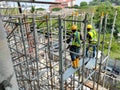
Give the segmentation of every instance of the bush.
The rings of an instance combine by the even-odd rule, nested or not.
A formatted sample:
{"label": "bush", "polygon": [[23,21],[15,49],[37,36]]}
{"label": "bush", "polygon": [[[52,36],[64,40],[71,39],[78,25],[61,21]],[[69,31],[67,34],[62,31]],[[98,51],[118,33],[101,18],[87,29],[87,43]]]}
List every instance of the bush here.
{"label": "bush", "polygon": [[120,45],[120,44],[119,44],[114,41],[113,42],[111,46],[111,51],[115,52],[120,51],[120,46],[119,48]]}
{"label": "bush", "polygon": [[79,9],[79,6],[78,5],[75,5],[71,8]]}
{"label": "bush", "polygon": [[62,9],[60,8],[53,8],[52,11],[60,11]]}
{"label": "bush", "polygon": [[42,11],[46,10],[43,8],[37,8],[36,10]]}

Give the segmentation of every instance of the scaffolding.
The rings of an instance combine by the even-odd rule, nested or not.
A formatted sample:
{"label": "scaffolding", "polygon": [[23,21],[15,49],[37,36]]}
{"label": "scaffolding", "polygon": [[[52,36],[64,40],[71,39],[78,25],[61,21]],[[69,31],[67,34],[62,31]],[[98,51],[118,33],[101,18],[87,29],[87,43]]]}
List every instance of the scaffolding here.
{"label": "scaffolding", "polygon": [[[89,89],[96,90],[101,90],[100,87],[103,90],[107,90],[104,84],[105,84],[106,77],[108,76],[103,69],[104,66],[106,66],[109,59],[110,48],[111,46],[113,33],[115,25],[116,15],[117,17],[117,12],[115,12],[115,13],[112,30],[110,40],[110,44],[108,48],[108,54],[104,55],[105,32],[106,30],[107,18],[108,14],[104,15],[102,13],[100,21],[100,27],[98,31],[98,40],[97,47],[96,58],[86,58],[85,54],[87,42],[86,41],[86,25],[90,22],[92,23],[92,19],[91,21],[88,20],[88,14],[86,13],[83,15],[79,13],[75,16],[72,15],[68,16],[61,15],[57,16],[52,16],[49,12],[48,14],[44,16],[32,14],[30,15],[20,15],[12,16],[12,14],[9,18],[7,15],[4,21],[3,19],[4,26],[6,30],[8,43],[9,43],[9,46],[11,53],[13,65],[16,74],[18,85],[20,90],[91,90]],[[73,23],[77,25],[82,25],[81,28],[81,33],[82,33],[84,37],[84,41],[81,45],[80,61],[80,65],[81,66],[76,69],[72,68],[69,53],[72,52],[66,49],[67,45],[66,41],[69,36],[67,34],[68,31],[67,26],[68,22],[71,26]],[[105,24],[103,32],[103,39],[101,44],[100,42],[101,32],[103,20],[104,17],[105,19]],[[102,49],[100,53],[99,51],[99,46],[102,45]],[[41,28],[37,29],[36,25],[38,24]],[[101,83],[102,78],[103,79],[103,83],[101,85]]]}

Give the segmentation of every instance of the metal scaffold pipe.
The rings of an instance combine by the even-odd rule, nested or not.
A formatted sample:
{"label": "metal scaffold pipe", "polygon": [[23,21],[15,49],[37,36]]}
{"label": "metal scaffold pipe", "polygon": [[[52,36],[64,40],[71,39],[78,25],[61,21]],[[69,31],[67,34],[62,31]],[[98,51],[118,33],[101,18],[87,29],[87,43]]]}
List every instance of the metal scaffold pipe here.
{"label": "metal scaffold pipe", "polygon": [[39,68],[38,63],[39,59],[38,54],[37,44],[38,40],[36,39],[38,39],[37,34],[37,32],[35,28],[35,19],[34,12],[32,17],[34,17],[32,19],[33,29],[34,41],[35,46],[34,44],[35,48],[35,57],[37,69],[37,87],[40,88],[40,87],[39,84],[40,86],[39,79]]}
{"label": "metal scaffold pipe", "polygon": [[[103,39],[102,43],[103,47],[102,45],[102,49],[104,52],[104,45],[106,34],[105,34],[107,27],[106,29],[107,25],[108,13],[105,15],[105,24],[103,34]],[[103,88],[104,86],[105,76],[104,78],[103,76]],[[105,66],[106,64],[108,62],[105,62]],[[103,54],[104,54],[104,53],[103,52]],[[107,61],[107,60],[106,59],[106,61]],[[102,62],[103,62],[103,61],[102,60]]]}
{"label": "metal scaffold pipe", "polygon": [[88,14],[86,14],[85,17],[84,21],[83,19],[84,25],[84,37],[83,50],[83,56],[82,69],[82,83],[81,90],[83,90],[84,78],[84,67],[85,69],[84,65],[85,61],[84,61],[86,54],[85,55],[86,49],[86,35],[87,31],[86,28],[87,24],[87,20]]}
{"label": "metal scaffold pipe", "polygon": [[63,41],[63,34],[62,21],[59,15],[59,21],[58,19],[59,27],[59,67],[60,81],[60,90],[64,90],[63,83],[64,85],[63,80],[63,47],[62,49],[63,44],[62,39]]}
{"label": "metal scaffold pipe", "polygon": [[[98,63],[98,59],[97,56],[98,58],[98,53],[100,42],[101,33],[103,21],[104,15],[103,11],[101,14],[100,24],[98,33],[98,37],[97,50],[96,61],[96,65]],[[101,61],[103,60],[100,60],[99,73],[100,74]],[[99,82],[100,75],[99,77],[99,74],[97,78],[98,82]],[[94,81],[93,90],[95,87],[95,80]],[[99,85],[97,82],[97,88],[98,90],[98,85]],[[96,67],[96,66],[95,64],[95,69]],[[95,76],[94,78],[95,79]]]}
{"label": "metal scaffold pipe", "polygon": [[[50,76],[52,77],[52,65],[50,57],[50,52],[51,54],[50,49],[50,39],[51,31],[50,33],[51,29],[50,31],[49,26],[50,15],[48,16],[47,14],[46,19],[47,30],[48,38],[48,55],[50,66]],[[53,80],[51,77],[51,90],[53,90]]]}
{"label": "metal scaffold pipe", "polygon": [[114,29],[115,28],[115,24],[117,13],[117,12],[116,10],[114,17],[113,26],[112,24],[112,29],[110,37],[110,41],[108,51],[108,56],[109,56],[111,48],[112,41]]}

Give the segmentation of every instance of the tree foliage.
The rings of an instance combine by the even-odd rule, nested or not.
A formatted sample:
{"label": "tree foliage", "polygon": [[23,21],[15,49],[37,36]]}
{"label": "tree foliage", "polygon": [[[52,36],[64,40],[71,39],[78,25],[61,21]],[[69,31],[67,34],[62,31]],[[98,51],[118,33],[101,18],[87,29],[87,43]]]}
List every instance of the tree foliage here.
{"label": "tree foliage", "polygon": [[[99,27],[100,19],[97,19],[101,17],[102,13],[104,13],[104,15],[108,14],[107,27],[107,31],[110,32],[111,32],[113,21],[114,17],[115,9],[110,2],[103,2],[101,3],[97,6],[95,15],[94,19],[95,25],[98,29]],[[103,21],[104,22],[104,18]],[[103,24],[104,27],[104,23]]]}
{"label": "tree foliage", "polygon": [[57,11],[61,10],[61,8],[53,8],[52,11]]}
{"label": "tree foliage", "polygon": [[90,3],[90,5],[98,5],[99,2],[104,2],[108,1],[112,3],[115,3],[116,5],[120,5],[120,0],[92,0]]}
{"label": "tree foliage", "polygon": [[93,6],[98,5],[99,5],[100,2],[96,1],[93,2],[92,0],[89,4],[91,6],[95,5]]}
{"label": "tree foliage", "polygon": [[87,2],[84,1],[80,3],[80,5],[81,7],[89,5],[87,3]]}
{"label": "tree foliage", "polygon": [[115,5],[120,5],[120,0],[110,0],[111,2],[117,4]]}
{"label": "tree foliage", "polygon": [[116,8],[117,12],[117,16],[116,23],[116,28],[117,32],[120,32],[120,7],[118,7]]}
{"label": "tree foliage", "polygon": [[78,9],[80,7],[77,5],[75,5],[72,7]]}
{"label": "tree foliage", "polygon": [[46,10],[43,8],[37,8],[36,10],[42,11]]}
{"label": "tree foliage", "polygon": [[30,13],[34,13],[35,12],[35,8],[36,7],[32,6],[30,11],[32,12]]}

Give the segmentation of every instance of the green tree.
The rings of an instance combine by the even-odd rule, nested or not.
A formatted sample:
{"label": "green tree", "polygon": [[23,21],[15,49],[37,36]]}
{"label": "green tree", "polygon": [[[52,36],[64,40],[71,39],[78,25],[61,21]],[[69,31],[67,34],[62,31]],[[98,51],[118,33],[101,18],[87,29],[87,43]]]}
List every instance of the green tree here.
{"label": "green tree", "polygon": [[[115,10],[115,9],[110,2],[106,1],[108,2],[103,2],[98,5],[96,9],[95,17],[94,18],[95,25],[98,29],[99,27],[100,19],[97,19],[101,17],[101,16],[103,12],[105,16],[108,12],[108,17],[107,30],[109,33],[111,30],[113,21]],[[104,26],[104,23],[103,24]]]}
{"label": "green tree", "polygon": [[88,4],[91,6],[95,5],[99,5],[100,3],[101,2],[95,1],[94,2],[92,1]]}
{"label": "green tree", "polygon": [[[115,11],[117,10],[117,17],[115,25],[115,30],[118,30],[114,32],[117,33],[115,32],[120,32],[120,7],[114,8],[116,7],[113,7],[111,3],[107,1],[108,2],[103,2],[101,3],[97,6],[95,15],[94,20],[95,24],[97,28],[99,27],[100,19],[97,18],[100,18],[102,12],[103,12],[105,16],[106,13],[108,13],[108,17],[107,30],[109,33],[111,31],[112,27],[113,20]],[[104,23],[103,24],[104,26]]]}
{"label": "green tree", "polygon": [[60,11],[62,9],[60,8],[53,8],[52,11]]}
{"label": "green tree", "polygon": [[87,2],[84,1],[80,3],[80,5],[81,7],[89,5],[87,3]]}
{"label": "green tree", "polygon": [[93,0],[90,2],[90,6],[91,4],[94,5],[96,3],[100,2],[104,2],[108,1],[112,3],[115,3],[116,5],[120,5],[120,0]]}
{"label": "green tree", "polygon": [[46,10],[43,8],[37,8],[36,10],[42,11]]}
{"label": "green tree", "polygon": [[117,16],[116,23],[116,28],[118,31],[119,33],[120,31],[120,7],[118,7],[116,8],[117,12]]}
{"label": "green tree", "polygon": [[32,12],[30,13],[34,13],[35,12],[35,8],[36,7],[32,6],[30,11]]}
{"label": "green tree", "polygon": [[119,5],[120,5],[120,0],[110,0],[111,2],[116,4]]}
{"label": "green tree", "polygon": [[77,5],[75,5],[72,7],[78,9],[80,7]]}

